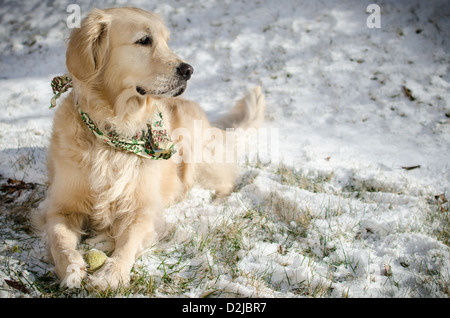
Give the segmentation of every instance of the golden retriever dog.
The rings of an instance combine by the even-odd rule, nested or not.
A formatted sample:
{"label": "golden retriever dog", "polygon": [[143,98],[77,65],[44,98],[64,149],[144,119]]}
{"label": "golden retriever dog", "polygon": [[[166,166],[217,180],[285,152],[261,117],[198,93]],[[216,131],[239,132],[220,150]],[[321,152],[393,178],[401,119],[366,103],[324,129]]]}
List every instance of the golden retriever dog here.
{"label": "golden retriever dog", "polygon": [[[213,191],[219,197],[232,193],[237,175],[237,164],[219,160],[197,161],[192,159],[196,151],[210,151],[214,141],[199,146],[192,137],[200,126],[203,132],[213,129],[217,147],[221,146],[217,131],[225,137],[225,127],[244,128],[257,127],[263,120],[265,102],[259,86],[249,92],[219,122],[215,129],[197,103],[177,97],[184,92],[194,69],[168,48],[169,32],[159,15],[136,8],[113,8],[104,10],[94,9],[82,22],[81,27],[73,30],[67,47],[66,64],[72,80],[72,89],[57,107],[48,156],[48,193],[37,218],[49,248],[55,271],[63,286],[71,288],[80,286],[83,281],[94,288],[115,288],[129,284],[131,269],[136,259],[146,247],[157,242],[164,208],[182,198],[195,183]],[[175,145],[176,155],[166,160],[153,160],[103,142],[82,117],[87,116],[99,131],[113,131],[123,139],[145,134],[156,108],[160,111],[168,135]],[[114,245],[103,267],[91,274],[89,273],[78,243],[87,235],[94,237],[107,237]]]}

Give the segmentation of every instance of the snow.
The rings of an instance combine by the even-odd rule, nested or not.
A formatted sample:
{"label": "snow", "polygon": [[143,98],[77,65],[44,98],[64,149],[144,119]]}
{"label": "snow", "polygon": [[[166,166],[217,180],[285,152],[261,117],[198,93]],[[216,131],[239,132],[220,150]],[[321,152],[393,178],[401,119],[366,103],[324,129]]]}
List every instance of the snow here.
{"label": "snow", "polygon": [[[267,100],[266,128],[278,133],[279,156],[262,158],[263,163],[240,163],[244,174],[239,189],[222,203],[212,202],[210,191],[194,188],[184,201],[167,209],[166,218],[175,228],[173,236],[155,248],[175,263],[181,257],[187,266],[172,276],[191,277],[193,267],[200,273],[208,271],[216,278],[185,290],[183,296],[200,297],[212,289],[243,297],[296,297],[299,291],[328,289],[327,297],[447,297],[450,274],[449,246],[432,233],[449,224],[430,218],[430,211],[437,207],[435,196],[449,197],[450,161],[450,8],[447,1],[380,1],[381,28],[369,28],[366,23],[370,1],[290,1],[286,0],[198,1],[187,3],[174,0],[161,1],[101,1],[76,0],[84,16],[94,7],[135,6],[161,13],[171,30],[171,48],[193,66],[195,71],[185,97],[199,102],[212,119],[224,113],[252,86],[261,84]],[[11,178],[44,185],[46,181],[45,154],[51,132],[53,112],[47,108],[51,97],[50,80],[65,72],[65,48],[69,30],[66,23],[69,13],[65,9],[75,1],[1,1],[0,8],[0,173],[2,179]],[[32,282],[52,271],[52,265],[46,261],[43,243],[32,235],[20,231],[2,211],[0,237],[0,297],[23,297],[23,293],[7,285],[5,280]],[[206,244],[205,237],[226,233],[220,226],[227,225],[232,232],[234,220],[241,220],[245,233],[231,233],[241,237],[232,274],[210,249],[193,248],[193,244]],[[314,190],[284,181],[277,169],[280,164],[311,177],[321,188]],[[161,278],[161,260],[151,252],[138,260],[137,266]],[[269,206],[286,204],[284,211],[275,213]],[[304,228],[300,220],[307,212],[311,218]],[[180,252],[187,241],[190,259]],[[42,293],[26,284],[32,297]],[[165,290],[157,290],[156,296],[166,296]],[[448,202],[440,213],[448,215]],[[209,237],[216,244],[221,243],[216,237]],[[253,210],[253,220],[245,216]],[[411,170],[401,168],[421,165]],[[321,176],[330,176],[324,181],[319,181]]]}

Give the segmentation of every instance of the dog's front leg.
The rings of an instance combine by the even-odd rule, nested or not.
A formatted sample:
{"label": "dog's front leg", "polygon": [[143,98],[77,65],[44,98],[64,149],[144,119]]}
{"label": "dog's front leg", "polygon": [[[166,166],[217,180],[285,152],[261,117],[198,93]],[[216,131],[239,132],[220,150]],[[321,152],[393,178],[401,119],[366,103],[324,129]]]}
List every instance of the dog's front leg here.
{"label": "dog's front leg", "polygon": [[89,284],[93,287],[103,289],[110,288],[115,289],[121,286],[127,286],[130,281],[130,273],[138,253],[142,251],[149,242],[153,241],[156,235],[152,215],[147,211],[145,212],[137,213],[132,223],[121,233],[116,236],[115,249],[112,255],[107,260],[104,265],[89,278]]}
{"label": "dog's front leg", "polygon": [[71,288],[80,288],[82,279],[86,276],[86,265],[81,254],[76,249],[80,236],[81,231],[74,228],[68,220],[71,217],[58,213],[47,216],[47,226],[46,226],[51,254],[54,262],[56,275],[61,279],[61,286]]}

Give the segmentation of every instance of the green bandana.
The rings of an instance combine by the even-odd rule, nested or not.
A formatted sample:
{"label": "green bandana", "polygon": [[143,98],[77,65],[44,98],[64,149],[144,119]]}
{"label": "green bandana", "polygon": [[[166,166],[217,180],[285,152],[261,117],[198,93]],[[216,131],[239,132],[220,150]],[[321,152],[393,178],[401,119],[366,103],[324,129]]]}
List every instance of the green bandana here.
{"label": "green bandana", "polygon": [[[101,131],[95,122],[91,119],[87,113],[82,111],[77,103],[77,108],[83,121],[86,125],[97,138],[108,145],[131,152],[135,154],[149,159],[160,160],[168,160],[175,152],[174,145],[169,136],[165,128],[163,118],[161,112],[156,108],[150,123],[147,123],[147,131],[144,131],[130,138],[123,138],[114,130]],[[58,98],[72,86],[72,80],[70,74],[66,74],[55,78],[51,81],[51,86],[55,95],[51,100],[51,108],[56,107],[56,99]]]}

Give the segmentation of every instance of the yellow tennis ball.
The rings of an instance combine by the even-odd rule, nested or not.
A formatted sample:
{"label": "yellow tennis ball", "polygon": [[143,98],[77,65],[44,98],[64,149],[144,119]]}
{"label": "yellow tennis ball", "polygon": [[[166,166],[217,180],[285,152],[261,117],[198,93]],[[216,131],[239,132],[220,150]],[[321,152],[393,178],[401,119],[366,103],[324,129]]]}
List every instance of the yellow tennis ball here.
{"label": "yellow tennis ball", "polygon": [[95,249],[91,249],[84,254],[84,259],[89,267],[88,266],[87,272],[92,273],[99,269],[105,262],[107,258],[107,255],[103,252],[99,250]]}

